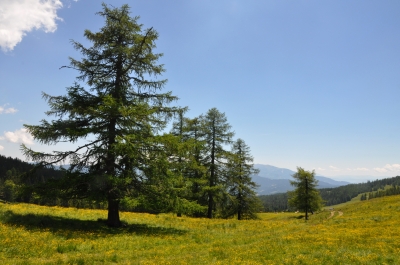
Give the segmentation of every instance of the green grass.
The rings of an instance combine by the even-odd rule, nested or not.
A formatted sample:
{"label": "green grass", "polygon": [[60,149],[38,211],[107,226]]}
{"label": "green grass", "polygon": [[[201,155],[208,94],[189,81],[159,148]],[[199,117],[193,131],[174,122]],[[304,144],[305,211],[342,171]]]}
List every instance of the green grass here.
{"label": "green grass", "polygon": [[287,213],[268,213],[260,214],[260,220],[246,221],[177,217],[171,214],[156,215],[131,213],[121,213],[121,219],[127,224],[121,228],[109,228],[103,223],[107,212],[100,210],[88,210],[71,208],[47,207],[25,204],[0,204],[0,264],[230,264],[400,264],[400,196],[392,196],[366,201],[349,203],[341,207],[342,216],[336,214],[329,220],[330,212],[324,211],[310,216],[310,220],[305,222],[303,214]]}
{"label": "green grass", "polygon": [[343,207],[354,203],[359,203],[357,202],[361,201],[361,196],[365,194],[366,195],[368,196],[370,193],[375,194],[379,191],[383,191],[388,189],[392,187],[392,185],[387,185],[382,189],[378,189],[378,191],[367,192],[358,194],[358,195],[350,200],[350,201],[343,203],[335,205],[329,206],[324,207],[325,210],[327,210],[331,208],[339,209]]}

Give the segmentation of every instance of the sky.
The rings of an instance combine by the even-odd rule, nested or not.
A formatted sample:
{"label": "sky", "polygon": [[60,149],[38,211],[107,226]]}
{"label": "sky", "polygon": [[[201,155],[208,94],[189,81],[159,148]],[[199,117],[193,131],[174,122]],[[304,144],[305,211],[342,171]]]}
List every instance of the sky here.
{"label": "sky", "polygon": [[[131,8],[131,16],[139,16],[144,29],[152,27],[159,32],[156,51],[164,54],[159,62],[165,65],[166,72],[161,77],[169,80],[164,89],[181,98],[174,105],[189,107],[188,117],[196,117],[214,107],[225,114],[237,138],[243,139],[250,146],[255,162],[295,170],[300,167],[334,179],[358,182],[400,175],[400,49],[400,1],[337,0],[333,1],[305,0],[292,1],[226,0],[181,0],[167,1],[145,0],[105,0],[104,3],[118,7],[127,3]],[[73,70],[59,67],[69,64],[69,57],[80,59],[81,55],[72,47],[70,39],[88,46],[92,45],[83,36],[84,30],[98,31],[104,24],[103,18],[95,13],[103,9],[99,0],[0,0],[0,154],[26,160],[20,150],[21,142],[37,151],[69,150],[72,145],[43,146],[27,133],[22,124],[38,125],[42,119],[53,119],[44,114],[50,108],[42,98],[42,91],[52,95],[64,95],[68,86],[72,85],[78,73]]]}

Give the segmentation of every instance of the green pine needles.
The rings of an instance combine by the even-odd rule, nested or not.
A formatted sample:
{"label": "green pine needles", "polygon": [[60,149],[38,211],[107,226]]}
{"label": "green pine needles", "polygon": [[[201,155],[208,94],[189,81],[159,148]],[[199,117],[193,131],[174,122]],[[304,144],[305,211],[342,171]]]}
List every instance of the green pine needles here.
{"label": "green pine needles", "polygon": [[[78,144],[75,150],[48,153],[36,152],[22,145],[25,156],[43,166],[54,164],[60,162],[67,162],[71,165],[66,172],[66,177],[52,186],[60,195],[86,197],[108,201],[108,225],[118,227],[121,223],[119,217],[119,203],[131,190],[141,190],[151,179],[167,173],[165,162],[167,158],[164,148],[163,137],[157,134],[166,126],[168,121],[179,108],[167,106],[176,99],[170,92],[160,93],[167,81],[157,79],[164,71],[163,65],[156,63],[162,55],[153,52],[158,35],[153,28],[144,30],[142,25],[138,23],[138,17],[130,17],[129,7],[125,5],[120,8],[110,8],[103,3],[103,11],[97,13],[105,19],[105,26],[96,33],[86,30],[84,36],[92,43],[92,47],[84,47],[80,42],[72,41],[73,46],[84,56],[81,60],[70,58],[70,65],[63,67],[77,70],[79,75],[75,84],[67,89],[67,96],[52,96],[42,93],[51,110],[45,114],[57,117],[51,121],[42,120],[41,125],[24,125],[37,141],[44,144],[55,144],[61,142],[69,142]],[[87,139],[84,144],[78,143],[78,139]],[[82,82],[86,84],[87,88],[82,86]]]}
{"label": "green pine needles", "polygon": [[227,197],[226,204],[223,208],[224,215],[228,217],[236,215],[238,220],[245,219],[256,219],[258,214],[263,207],[262,204],[255,191],[258,186],[255,182],[253,182],[251,176],[259,173],[259,170],[254,168],[253,163],[253,158],[250,153],[250,147],[242,139],[238,139],[233,143],[230,155],[228,158],[227,169],[227,179],[226,183],[227,189]]}
{"label": "green pine needles", "polygon": [[296,173],[292,175],[295,180],[291,181],[291,185],[295,187],[295,190],[288,192],[289,197],[288,201],[289,205],[294,207],[300,210],[305,212],[305,220],[308,220],[308,212],[314,213],[313,212],[322,209],[323,201],[317,188],[318,181],[315,178],[315,172],[307,171],[300,167],[298,167]]}

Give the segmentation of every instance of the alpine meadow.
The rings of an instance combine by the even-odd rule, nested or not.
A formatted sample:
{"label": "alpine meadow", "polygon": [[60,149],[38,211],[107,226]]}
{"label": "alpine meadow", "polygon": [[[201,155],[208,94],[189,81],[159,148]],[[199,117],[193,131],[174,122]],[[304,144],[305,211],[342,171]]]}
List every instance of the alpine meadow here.
{"label": "alpine meadow", "polygon": [[[379,180],[356,183],[335,180],[315,174],[328,168],[334,172],[343,170],[330,164],[324,168],[315,166],[297,167],[297,171],[257,163],[259,148],[250,137],[246,141],[233,127],[236,116],[205,104],[203,112],[194,116],[190,106],[182,104],[165,77],[168,66],[163,63],[164,55],[157,45],[164,42],[155,27],[142,24],[140,16],[133,16],[138,4],[114,6],[103,2],[97,16],[103,23],[98,31],[84,30],[84,41],[70,40],[74,51],[67,64],[61,62],[57,69],[68,77],[72,72],[74,77],[60,96],[55,89],[43,87],[42,98],[46,104],[45,118],[34,123],[21,118],[22,130],[5,133],[0,140],[18,144],[24,159],[0,156],[0,264],[7,264],[285,264],[400,264],[400,177],[379,176]],[[296,164],[311,160],[306,152],[314,152],[315,161],[322,155],[305,141],[298,153],[288,142],[294,138],[301,142],[313,129],[302,130],[300,126],[308,117],[295,120],[295,133],[288,137],[283,126],[279,133],[253,129],[244,94],[258,94],[243,86],[240,103],[233,103],[243,116],[253,135],[262,135],[262,139],[278,137],[266,146],[296,153]],[[55,31],[44,18],[30,27],[19,24],[9,24],[21,37],[19,41],[8,38],[5,46],[2,35],[8,25],[0,14],[0,46],[6,52],[11,51],[29,31],[43,29],[46,33]],[[43,5],[40,12],[49,14],[54,21],[66,24],[56,11],[62,7],[90,3],[79,1],[44,0],[30,3]],[[219,57],[211,55],[215,45],[205,37],[193,53],[203,53],[211,67]],[[204,90],[211,102],[229,102],[231,89],[219,94]],[[291,115],[310,104],[299,96],[302,92],[291,91],[286,94],[302,104],[293,107]],[[374,167],[375,172],[394,175],[400,164],[387,164],[383,168]],[[6,103],[0,107],[0,115],[18,112]],[[18,15],[16,3],[7,2],[6,13]],[[258,39],[251,37],[252,43],[246,46],[246,53],[257,46]],[[258,73],[250,59],[241,67],[253,69],[255,77]],[[227,12],[233,17],[240,11],[234,4]],[[287,123],[284,114],[276,112],[280,124]],[[26,18],[34,20],[37,10],[32,8]],[[347,168],[348,172],[370,170],[361,166],[355,169]],[[318,120],[329,119],[312,109]],[[216,42],[223,40],[227,33],[220,31]],[[323,146],[322,137],[314,137],[315,144]],[[334,161],[334,155],[327,151],[324,155]],[[170,25],[181,25],[185,22],[178,19]],[[210,19],[209,23],[218,28],[217,20]],[[285,80],[300,78],[286,75]],[[278,184],[290,188],[275,189]],[[261,115],[271,116],[260,108]],[[282,70],[273,69],[271,76]],[[256,122],[268,123],[267,118]],[[258,150],[253,157],[252,147]],[[243,77],[251,84],[251,77]],[[40,64],[51,63],[44,59]],[[0,151],[8,149],[0,145]],[[51,6],[56,8],[52,14]]]}
{"label": "alpine meadow", "polygon": [[194,218],[185,216],[179,217],[173,214],[153,214],[122,212],[121,216],[126,226],[119,228],[111,228],[97,220],[106,214],[106,210],[98,210],[40,206],[29,204],[0,204],[0,239],[2,243],[0,258],[3,264],[196,264],[342,264],[400,264],[400,233],[399,229],[400,207],[400,197],[397,195],[356,202],[343,206],[331,212],[326,210],[311,216],[306,223],[302,214],[290,213],[261,213],[258,220],[250,220]]}

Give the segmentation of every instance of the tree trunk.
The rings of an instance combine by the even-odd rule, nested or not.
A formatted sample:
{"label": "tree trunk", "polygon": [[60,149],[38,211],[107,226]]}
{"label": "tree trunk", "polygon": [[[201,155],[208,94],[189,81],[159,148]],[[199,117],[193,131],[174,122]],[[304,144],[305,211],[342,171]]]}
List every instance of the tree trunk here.
{"label": "tree trunk", "polygon": [[241,220],[242,214],[243,205],[242,200],[242,196],[240,191],[237,197],[238,199],[239,204],[238,202],[238,210],[237,215],[238,213],[238,220]]}
{"label": "tree trunk", "polygon": [[308,220],[308,216],[309,200],[309,196],[308,191],[309,193],[308,186],[308,180],[306,176],[305,181],[305,189],[306,197],[306,201],[305,220]]}
{"label": "tree trunk", "polygon": [[[215,126],[213,121],[213,129],[212,127],[213,132],[212,139],[211,158],[210,177],[210,188],[214,186],[215,184],[214,180],[215,178],[215,137]],[[213,196],[213,192],[215,191],[209,191],[208,211],[207,216],[207,217],[211,219],[213,218],[212,214],[214,205]]]}
{"label": "tree trunk", "polygon": [[121,225],[119,214],[119,205],[120,201],[118,200],[109,199],[108,202],[108,216],[107,225],[111,227],[120,227]]}
{"label": "tree trunk", "polygon": [[211,192],[209,192],[208,210],[207,217],[211,219],[213,218],[212,211],[213,213],[213,196]]}

